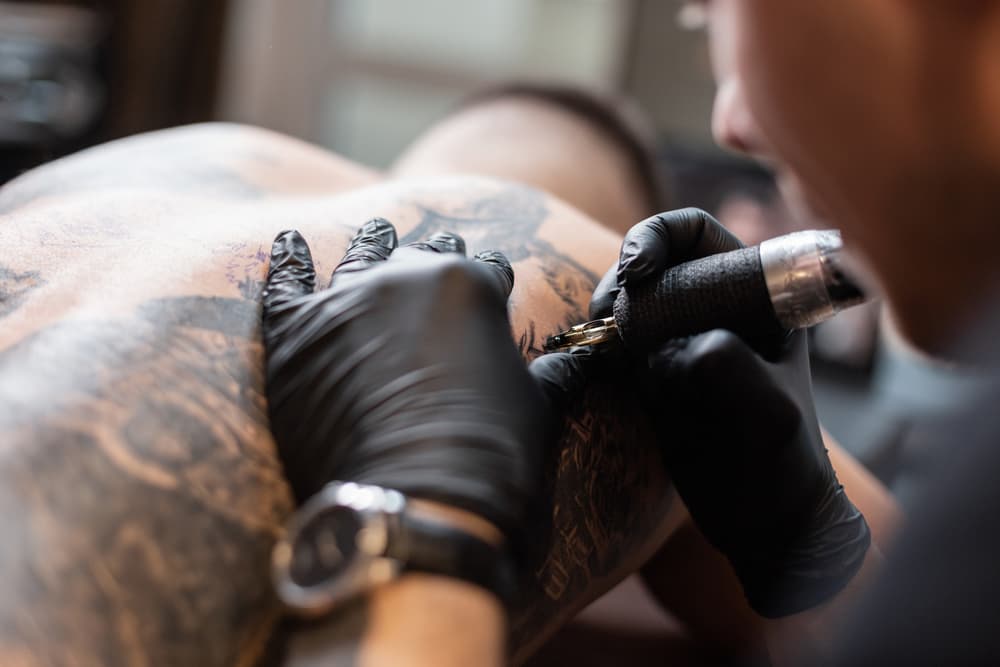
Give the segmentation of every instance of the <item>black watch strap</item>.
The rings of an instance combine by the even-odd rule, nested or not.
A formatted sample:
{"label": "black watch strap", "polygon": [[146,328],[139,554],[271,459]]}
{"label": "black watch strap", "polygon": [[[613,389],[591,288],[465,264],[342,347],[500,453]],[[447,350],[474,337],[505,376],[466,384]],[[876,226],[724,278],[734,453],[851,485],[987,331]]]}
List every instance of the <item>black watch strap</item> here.
{"label": "black watch strap", "polygon": [[400,560],[404,570],[436,574],[459,579],[483,588],[497,596],[505,607],[509,607],[515,588],[515,579],[510,557],[504,549],[482,540],[446,523],[424,519],[404,511],[400,517],[398,534],[392,539],[386,555]]}

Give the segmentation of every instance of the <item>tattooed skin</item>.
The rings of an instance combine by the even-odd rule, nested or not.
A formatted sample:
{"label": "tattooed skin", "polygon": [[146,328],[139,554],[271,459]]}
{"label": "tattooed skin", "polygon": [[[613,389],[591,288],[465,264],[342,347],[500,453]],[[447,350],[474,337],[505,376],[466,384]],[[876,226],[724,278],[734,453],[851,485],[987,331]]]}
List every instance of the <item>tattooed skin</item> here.
{"label": "tattooed skin", "polygon": [[11,312],[23,302],[29,292],[41,286],[42,282],[38,272],[30,271],[19,273],[0,265],[0,318]]}
{"label": "tattooed skin", "polygon": [[[104,171],[89,188],[86,179],[103,154],[82,155],[0,190],[0,243],[6,264],[0,271],[0,513],[5,531],[0,547],[0,665],[251,665],[282,660],[278,607],[269,583],[269,552],[293,506],[266,423],[258,302],[270,241],[279,230],[295,226],[310,240],[320,273],[328,276],[357,227],[370,217],[383,216],[395,222],[405,243],[445,229],[464,236],[470,252],[501,249],[514,263],[517,283],[511,303],[514,334],[527,358],[539,353],[539,340],[562,326],[582,320],[596,279],[618,250],[612,237],[534,190],[476,178],[371,184],[370,178],[284,141],[237,134],[239,148],[217,153],[257,157],[225,166],[215,189],[198,151],[171,148],[147,180],[121,161],[129,145],[108,147],[117,169],[133,171],[119,190]],[[514,651],[522,658],[571,615],[640,564],[661,542],[672,497],[641,419],[625,410],[629,397],[597,387],[573,415],[547,465],[547,505],[536,514],[533,562],[512,619]],[[364,604],[331,619],[334,664],[352,663],[364,626]],[[300,161],[325,192],[291,193],[271,168]],[[161,181],[189,162],[200,163],[200,180]],[[73,179],[75,195],[60,197],[57,184]],[[157,142],[144,137],[136,150],[141,155]],[[183,145],[204,146],[183,133]],[[551,239],[572,238],[564,249]]]}
{"label": "tattooed skin", "polygon": [[[544,498],[548,502],[532,527],[536,532],[532,571],[526,585],[527,589],[512,617],[512,645],[518,648],[517,657],[524,658],[538,645],[536,631],[558,619],[566,619],[576,609],[572,601],[585,589],[609,587],[607,580],[619,573],[622,562],[643,549],[637,536],[653,534],[656,520],[641,504],[649,500],[648,491],[663,483],[659,453],[647,446],[652,436],[645,421],[636,410],[637,399],[620,389],[598,384],[590,389],[587,397],[567,419],[562,436],[547,465]],[[663,512],[667,507],[658,503],[657,512]]]}
{"label": "tattooed skin", "polygon": [[[587,301],[580,302],[580,294],[591,294],[600,277],[567,254],[560,252],[551,244],[538,237],[539,230],[549,214],[543,194],[528,188],[512,186],[486,199],[464,202],[446,212],[417,205],[421,218],[417,226],[402,239],[402,243],[416,242],[438,232],[459,230],[468,245],[470,255],[481,250],[500,250],[514,265],[529,260],[539,260],[540,269],[547,284],[563,303],[566,315],[559,327],[563,329],[586,320]],[[519,347],[523,355],[530,359],[543,353],[537,333],[531,323],[518,339]]]}
{"label": "tattooed skin", "polygon": [[[240,300],[190,298],[151,303],[131,318],[53,326],[0,353],[0,393],[7,403],[0,413],[0,431],[17,449],[15,458],[2,469],[6,536],[1,545],[9,603],[0,605],[2,646],[32,653],[39,664],[71,664],[86,657],[95,665],[239,664],[262,648],[276,609],[266,577],[219,576],[230,569],[267,572],[270,540],[289,506],[280,468],[267,444],[259,343],[247,337],[256,328],[257,308]],[[30,354],[31,387],[25,387],[21,359]],[[30,520],[16,520],[25,510]],[[64,604],[52,604],[56,594]]]}

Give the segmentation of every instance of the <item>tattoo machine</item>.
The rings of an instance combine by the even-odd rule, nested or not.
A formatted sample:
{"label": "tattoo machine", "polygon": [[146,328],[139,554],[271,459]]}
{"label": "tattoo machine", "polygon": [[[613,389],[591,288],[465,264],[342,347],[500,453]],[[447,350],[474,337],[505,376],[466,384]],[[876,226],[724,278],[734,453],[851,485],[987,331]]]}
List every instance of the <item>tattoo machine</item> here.
{"label": "tattoo machine", "polygon": [[671,339],[694,335],[718,328],[727,329],[749,340],[771,340],[789,331],[808,327],[823,322],[842,310],[867,301],[864,291],[846,274],[842,240],[838,230],[796,232],[769,240],[757,246],[709,256],[673,267],[657,280],[621,290],[613,306],[613,317],[587,322],[548,338],[544,346],[547,351],[565,350],[576,347],[623,343],[627,348],[648,350]]}

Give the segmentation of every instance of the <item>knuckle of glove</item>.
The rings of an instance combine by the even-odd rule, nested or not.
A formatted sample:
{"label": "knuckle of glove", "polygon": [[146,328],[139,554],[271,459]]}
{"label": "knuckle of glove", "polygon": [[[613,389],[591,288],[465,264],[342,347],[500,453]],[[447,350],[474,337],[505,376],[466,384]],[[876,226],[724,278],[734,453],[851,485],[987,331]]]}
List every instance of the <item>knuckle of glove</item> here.
{"label": "knuckle of glove", "polygon": [[708,248],[718,253],[731,251],[745,247],[745,245],[719,222],[707,214],[704,214],[709,218],[704,227],[703,238],[703,244]]}
{"label": "knuckle of glove", "polygon": [[491,274],[492,269],[468,260],[457,259],[438,268],[432,279],[433,288],[445,298],[463,303],[467,303],[505,308],[505,300],[501,295],[496,276]]}
{"label": "knuckle of glove", "polygon": [[706,229],[713,223],[718,224],[708,213],[701,209],[693,207],[688,207],[664,214],[662,224],[671,241],[678,247],[672,249],[676,252],[686,252],[692,248],[703,235]]}
{"label": "knuckle of glove", "polygon": [[633,226],[626,234],[624,238],[621,252],[623,258],[643,254],[666,254],[669,246],[670,235],[667,228],[668,223],[663,214],[659,214],[646,219]]}
{"label": "knuckle of glove", "polygon": [[732,431],[755,431],[769,443],[785,442],[800,430],[805,421],[797,404],[782,385],[772,377],[769,366],[764,362],[735,334],[721,329],[695,338],[671,362],[674,385],[683,385],[684,400],[693,406],[695,412],[719,415],[725,414],[727,419],[706,424],[705,429],[722,437]]}
{"label": "knuckle of glove", "polygon": [[673,238],[678,247],[673,250],[680,254],[693,254],[701,256],[731,251],[745,246],[717,220],[704,210],[692,207],[675,211],[671,228],[674,233]]}
{"label": "knuckle of glove", "polygon": [[665,224],[671,224],[691,230],[698,230],[703,227],[713,224],[718,224],[712,216],[702,209],[695,207],[687,207],[672,212],[665,221]]}
{"label": "knuckle of glove", "polygon": [[688,380],[699,384],[706,383],[710,385],[733,377],[736,373],[747,365],[748,355],[752,354],[738,336],[726,330],[716,330],[692,339],[684,349],[676,355],[675,366],[685,375]]}

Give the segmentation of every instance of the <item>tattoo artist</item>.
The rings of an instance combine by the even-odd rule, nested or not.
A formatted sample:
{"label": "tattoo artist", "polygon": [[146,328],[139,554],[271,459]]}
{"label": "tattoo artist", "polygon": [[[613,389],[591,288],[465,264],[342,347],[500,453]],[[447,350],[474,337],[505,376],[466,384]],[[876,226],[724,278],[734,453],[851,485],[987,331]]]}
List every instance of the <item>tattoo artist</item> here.
{"label": "tattoo artist", "polygon": [[[360,579],[354,570],[325,578],[316,566],[355,544],[378,542],[361,507],[399,508],[398,496],[354,487],[320,491],[331,478],[394,489],[427,508],[417,529],[400,520],[391,549],[410,549],[422,570],[377,588],[369,567],[361,578],[375,601],[406,580],[425,586],[465,586],[427,623],[477,613],[490,638],[461,656],[435,656],[439,665],[502,663],[504,572],[517,554],[518,526],[537,487],[539,451],[565,405],[579,392],[593,359],[578,355],[543,357],[525,370],[509,339],[503,302],[513,278],[499,256],[464,261],[454,238],[434,238],[421,249],[398,249],[388,225],[363,229],[328,290],[312,294],[314,274],[304,241],[287,233],[275,244],[264,314],[270,408],[280,452],[300,501],[299,547],[288,547],[289,594],[320,613]],[[775,165],[783,183],[819,218],[834,221],[880,285],[901,335],[926,353],[962,358],[970,332],[996,318],[997,191],[1000,187],[1000,94],[1000,2],[802,2],[794,0],[702,0],[687,7],[707,25],[718,89],[713,127],[719,142]],[[823,626],[832,637],[841,607],[878,559],[864,519],[841,490],[823,446],[812,401],[805,338],[799,333],[765,356],[731,333],[714,330],[652,353],[629,381],[641,382],[663,433],[665,462],[698,528],[730,561],[750,602],[762,615]],[[998,493],[993,492],[1000,454],[995,444],[942,460],[941,509],[928,502],[886,567],[830,658],[834,664],[996,664],[1000,656],[996,630]],[[619,261],[593,297],[594,315],[605,315],[615,292],[653,279],[672,265],[738,247],[738,242],[700,211],[682,211],[651,218],[628,233]],[[330,516],[331,530],[318,532],[308,517]],[[974,419],[989,427],[988,409]],[[317,592],[330,580],[341,587]]]}

